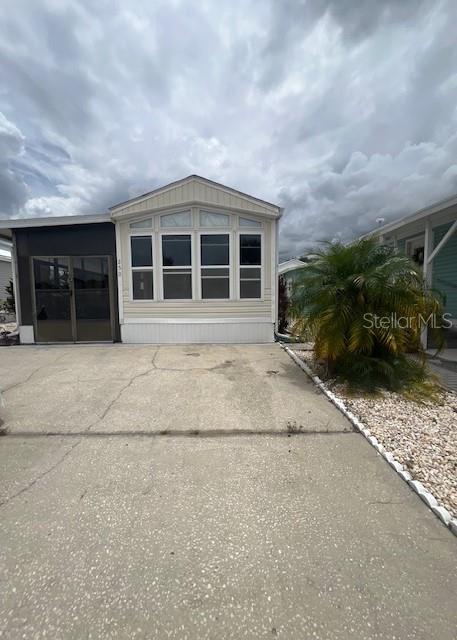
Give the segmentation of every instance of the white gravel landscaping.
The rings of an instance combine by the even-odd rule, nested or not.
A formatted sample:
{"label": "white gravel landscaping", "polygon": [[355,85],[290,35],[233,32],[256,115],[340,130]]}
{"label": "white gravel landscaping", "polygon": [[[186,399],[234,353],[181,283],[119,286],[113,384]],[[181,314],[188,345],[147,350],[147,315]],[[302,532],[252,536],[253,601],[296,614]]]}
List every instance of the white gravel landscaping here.
{"label": "white gravel landscaping", "polygon": [[[328,383],[329,388],[344,401],[348,409],[359,418],[384,447],[388,451],[392,453],[396,460],[404,465],[415,479],[420,481],[453,516],[457,516],[457,395],[451,392],[443,392],[438,403],[430,401],[419,402],[407,399],[400,394],[387,392],[379,397],[372,397],[348,395],[343,386]],[[297,356],[319,375],[314,364],[311,351],[293,349]]]}

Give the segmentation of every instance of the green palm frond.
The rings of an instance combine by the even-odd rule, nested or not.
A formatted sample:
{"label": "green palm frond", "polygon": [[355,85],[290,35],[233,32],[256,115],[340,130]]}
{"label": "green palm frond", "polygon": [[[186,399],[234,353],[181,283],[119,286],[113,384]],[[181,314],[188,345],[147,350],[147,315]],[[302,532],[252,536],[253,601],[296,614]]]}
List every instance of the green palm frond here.
{"label": "green palm frond", "polygon": [[[295,330],[314,339],[316,357],[327,361],[328,370],[366,387],[379,385],[395,389],[399,377],[410,382],[424,375],[415,365],[411,366],[405,354],[414,347],[420,349],[421,317],[428,317],[429,313],[440,315],[443,310],[443,298],[439,293],[426,287],[419,269],[411,260],[390,247],[380,245],[376,239],[364,239],[347,246],[340,243],[325,243],[314,261],[305,265],[293,287],[291,302],[291,313],[295,323]],[[383,318],[388,317],[408,318],[408,327],[401,327],[393,323],[383,326],[367,326],[366,316]],[[435,336],[439,344],[439,336]]]}

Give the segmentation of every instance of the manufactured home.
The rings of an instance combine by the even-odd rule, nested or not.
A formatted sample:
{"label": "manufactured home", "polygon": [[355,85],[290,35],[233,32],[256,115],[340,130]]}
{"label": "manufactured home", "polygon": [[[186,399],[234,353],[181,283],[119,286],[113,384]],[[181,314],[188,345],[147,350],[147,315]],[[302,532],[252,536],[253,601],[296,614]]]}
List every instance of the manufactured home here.
{"label": "manufactured home", "polygon": [[0,221],[0,236],[12,240],[12,266],[21,343],[86,342],[120,341],[130,343],[223,343],[271,342],[275,339],[276,309],[278,224],[282,211],[278,206],[199,176],[193,175],[130,200],[113,206],[106,214],[11,220]]}
{"label": "manufactured home", "polygon": [[[404,217],[379,227],[362,237],[377,236],[381,242],[395,247],[400,251],[408,256],[421,267],[425,279],[430,286],[443,294],[444,300],[444,310],[453,326],[446,331],[446,339],[448,347],[456,348],[457,344],[457,197],[455,196],[422,209]],[[423,343],[426,348],[428,344],[428,337],[425,331],[423,337]]]}

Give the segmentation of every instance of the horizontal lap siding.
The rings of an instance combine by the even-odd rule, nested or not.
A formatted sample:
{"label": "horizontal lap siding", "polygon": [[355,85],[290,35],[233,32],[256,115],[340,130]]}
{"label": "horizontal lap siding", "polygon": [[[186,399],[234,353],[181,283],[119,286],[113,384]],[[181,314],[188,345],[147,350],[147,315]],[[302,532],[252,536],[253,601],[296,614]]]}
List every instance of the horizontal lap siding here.
{"label": "horizontal lap siding", "polygon": [[204,319],[221,318],[264,318],[268,321],[271,317],[271,297],[262,301],[252,303],[248,303],[240,301],[230,301],[218,304],[205,301],[184,301],[181,303],[164,301],[160,302],[143,303],[139,304],[131,301],[127,298],[124,298],[124,315],[125,319],[132,318],[148,318],[152,317],[161,318],[200,318]]}
{"label": "horizontal lap siding", "polygon": [[[445,294],[446,298],[445,310],[457,319],[457,233],[454,233],[434,259],[432,271],[433,286],[440,291]],[[434,228],[434,247],[438,244],[445,234],[451,225],[447,224]]]}

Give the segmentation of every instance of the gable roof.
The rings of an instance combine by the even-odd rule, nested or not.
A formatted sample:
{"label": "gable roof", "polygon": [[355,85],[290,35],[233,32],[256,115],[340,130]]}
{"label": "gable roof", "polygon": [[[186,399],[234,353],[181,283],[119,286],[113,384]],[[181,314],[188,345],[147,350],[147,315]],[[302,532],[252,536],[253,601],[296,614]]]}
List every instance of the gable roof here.
{"label": "gable roof", "polygon": [[222,184],[197,175],[193,174],[182,179],[175,181],[139,196],[112,206],[109,209],[113,218],[123,217],[124,215],[168,207],[187,206],[194,204],[210,205],[234,209],[275,218],[280,217],[282,209],[274,204],[247,194]]}
{"label": "gable roof", "polygon": [[305,262],[297,258],[293,258],[279,264],[278,267],[278,272],[280,275],[306,266]]}

